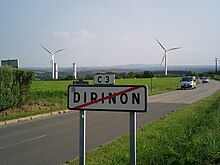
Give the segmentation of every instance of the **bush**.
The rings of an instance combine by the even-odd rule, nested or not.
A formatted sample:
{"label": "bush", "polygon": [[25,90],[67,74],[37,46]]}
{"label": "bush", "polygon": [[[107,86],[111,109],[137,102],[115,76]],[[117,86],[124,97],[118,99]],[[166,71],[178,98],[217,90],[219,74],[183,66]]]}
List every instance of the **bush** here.
{"label": "bush", "polygon": [[18,69],[13,68],[8,66],[3,66],[5,67],[0,67],[0,110],[3,110],[20,105],[26,101],[27,101],[28,96],[28,92],[30,88],[34,74],[30,71],[26,71]]}
{"label": "bush", "polygon": [[17,85],[18,83],[20,95],[19,99],[19,103],[23,103],[27,101],[28,97],[28,93],[32,83],[33,77],[34,75],[32,71],[28,71],[20,70],[16,69],[15,72],[15,81]]}

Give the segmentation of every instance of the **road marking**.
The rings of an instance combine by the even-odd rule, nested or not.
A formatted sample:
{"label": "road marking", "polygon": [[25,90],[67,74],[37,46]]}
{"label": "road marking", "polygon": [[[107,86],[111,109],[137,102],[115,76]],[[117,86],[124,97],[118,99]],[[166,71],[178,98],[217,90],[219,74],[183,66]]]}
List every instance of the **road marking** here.
{"label": "road marking", "polygon": [[4,147],[0,147],[0,149],[2,149],[10,147],[21,144],[32,141],[45,137],[47,135],[40,135],[42,136],[38,136],[30,139],[25,140],[12,144],[8,145]]}
{"label": "road marking", "polygon": [[31,141],[32,141],[45,137],[47,135],[43,135],[33,138],[22,141],[11,145],[9,146],[12,146],[24,143]]}

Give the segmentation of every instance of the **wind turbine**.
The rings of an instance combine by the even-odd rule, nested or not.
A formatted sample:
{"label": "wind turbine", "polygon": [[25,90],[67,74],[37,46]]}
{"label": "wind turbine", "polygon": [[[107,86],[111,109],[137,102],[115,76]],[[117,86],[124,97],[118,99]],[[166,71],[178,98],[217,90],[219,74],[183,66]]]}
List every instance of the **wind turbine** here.
{"label": "wind turbine", "polygon": [[161,66],[164,60],[165,62],[165,75],[167,75],[167,52],[170,51],[182,48],[183,47],[176,47],[168,49],[164,49],[166,48],[155,38],[155,39],[162,48],[164,51],[164,55],[162,59],[161,64]]}
{"label": "wind turbine", "polygon": [[51,57],[52,69],[52,79],[54,79],[54,68],[55,58],[55,54],[64,50],[65,48],[57,50],[58,51],[53,52],[49,50],[43,46],[41,45],[42,48],[46,50],[50,55],[51,53]]}

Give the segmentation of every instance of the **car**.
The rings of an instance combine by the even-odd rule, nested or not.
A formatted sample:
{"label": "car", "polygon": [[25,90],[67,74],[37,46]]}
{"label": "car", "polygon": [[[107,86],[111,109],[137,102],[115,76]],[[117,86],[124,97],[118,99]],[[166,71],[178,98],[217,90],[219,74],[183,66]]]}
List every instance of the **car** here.
{"label": "car", "polygon": [[202,83],[209,83],[209,79],[207,77],[203,77],[202,79]]}
{"label": "car", "polygon": [[183,89],[188,89],[186,88],[192,89],[196,89],[196,77],[194,76],[183,76],[180,81],[180,88]]}

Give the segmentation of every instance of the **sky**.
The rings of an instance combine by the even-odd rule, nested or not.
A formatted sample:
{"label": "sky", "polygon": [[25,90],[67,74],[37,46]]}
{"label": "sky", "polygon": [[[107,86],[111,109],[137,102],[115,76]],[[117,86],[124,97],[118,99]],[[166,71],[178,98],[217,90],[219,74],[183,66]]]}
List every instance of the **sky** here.
{"label": "sky", "polygon": [[20,67],[50,67],[51,55],[40,46],[41,45],[54,52],[65,47],[65,49],[55,55],[55,60],[59,67],[71,67],[72,63],[76,63],[78,67],[95,66],[109,66],[129,64],[160,64],[164,53],[164,51],[156,41],[156,37],[166,49],[177,47],[183,47],[183,48],[168,52],[168,65],[214,65],[214,58],[220,58],[220,0],[7,0],[0,0],[0,45],[1,49],[0,56],[0,60],[9,59],[19,59]]}

